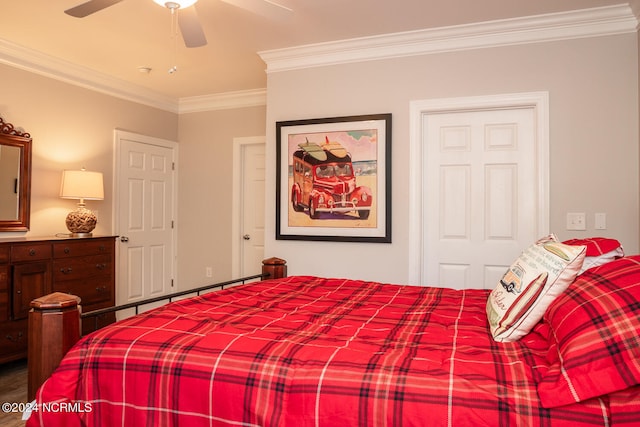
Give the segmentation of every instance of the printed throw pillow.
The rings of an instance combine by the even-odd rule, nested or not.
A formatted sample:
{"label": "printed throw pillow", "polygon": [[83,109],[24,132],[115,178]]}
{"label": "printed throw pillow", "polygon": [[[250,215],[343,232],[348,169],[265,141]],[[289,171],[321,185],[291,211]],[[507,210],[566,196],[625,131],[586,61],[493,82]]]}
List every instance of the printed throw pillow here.
{"label": "printed throw pillow", "polygon": [[539,322],[548,306],[559,295],[574,281],[583,263],[586,250],[585,246],[566,245],[558,241],[555,235],[551,234],[537,241],[522,253],[518,259],[511,265],[496,287],[489,296],[486,308],[490,329],[494,339],[500,342],[509,342],[516,341],[526,334]]}

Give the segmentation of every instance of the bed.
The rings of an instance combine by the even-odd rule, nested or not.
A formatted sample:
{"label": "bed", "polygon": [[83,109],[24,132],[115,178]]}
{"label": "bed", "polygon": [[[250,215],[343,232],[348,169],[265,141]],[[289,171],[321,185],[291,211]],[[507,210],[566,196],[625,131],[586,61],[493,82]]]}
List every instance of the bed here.
{"label": "bed", "polygon": [[250,283],[171,303],[113,324],[80,339],[36,393],[37,410],[33,412],[26,426],[342,426],[638,426],[640,419],[640,256],[625,256],[581,272],[551,303],[528,333],[513,342],[497,342],[487,321],[487,304],[491,290],[474,289],[458,290],[307,276],[295,276]]}

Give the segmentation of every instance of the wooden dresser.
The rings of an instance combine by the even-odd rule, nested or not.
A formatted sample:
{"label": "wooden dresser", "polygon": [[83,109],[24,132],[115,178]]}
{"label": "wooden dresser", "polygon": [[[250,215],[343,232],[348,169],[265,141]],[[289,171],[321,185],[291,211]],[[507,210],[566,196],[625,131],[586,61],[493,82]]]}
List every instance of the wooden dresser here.
{"label": "wooden dresser", "polygon": [[[0,363],[27,357],[27,326],[30,303],[33,299],[55,291],[69,293],[80,297],[83,312],[115,305],[115,236],[75,238],[52,238],[0,239]],[[83,333],[87,333],[95,329],[115,321],[115,314],[111,314],[83,323]]]}

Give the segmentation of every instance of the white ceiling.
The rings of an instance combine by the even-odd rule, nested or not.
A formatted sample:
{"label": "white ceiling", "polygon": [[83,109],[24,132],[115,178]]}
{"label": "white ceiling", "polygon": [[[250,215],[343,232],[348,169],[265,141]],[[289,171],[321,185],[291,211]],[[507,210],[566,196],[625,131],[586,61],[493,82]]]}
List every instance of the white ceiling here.
{"label": "white ceiling", "polygon": [[[208,41],[205,47],[186,49],[179,35],[177,41],[171,38],[171,20],[169,11],[150,0],[126,0],[82,19],[67,16],[63,11],[84,2],[84,0],[17,0],[4,2],[0,11],[0,63],[17,64],[16,58],[28,58],[29,64],[46,63],[49,68],[72,69],[78,75],[94,74],[93,79],[102,79],[107,84],[122,83],[171,100],[223,93],[266,88],[266,66],[257,52],[323,42],[504,19],[621,4],[624,0],[333,0],[273,0],[289,7],[294,11],[279,19],[252,13],[221,0],[199,0],[195,6]],[[630,2],[636,18],[640,9],[640,0]],[[148,67],[153,70],[147,74],[139,71],[138,67]],[[167,71],[176,64],[178,72],[171,74]],[[262,0],[241,0],[249,3]]]}

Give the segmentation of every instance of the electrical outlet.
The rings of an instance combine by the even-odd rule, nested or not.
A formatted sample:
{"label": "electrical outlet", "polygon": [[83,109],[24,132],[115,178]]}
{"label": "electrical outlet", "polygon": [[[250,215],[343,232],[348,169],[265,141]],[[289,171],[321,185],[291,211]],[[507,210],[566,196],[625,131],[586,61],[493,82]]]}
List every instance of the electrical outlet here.
{"label": "electrical outlet", "polygon": [[212,267],[206,267],[205,272],[205,274],[207,278],[211,278],[212,276]]}
{"label": "electrical outlet", "polygon": [[586,230],[586,213],[567,213],[566,222],[566,226],[567,230]]}

